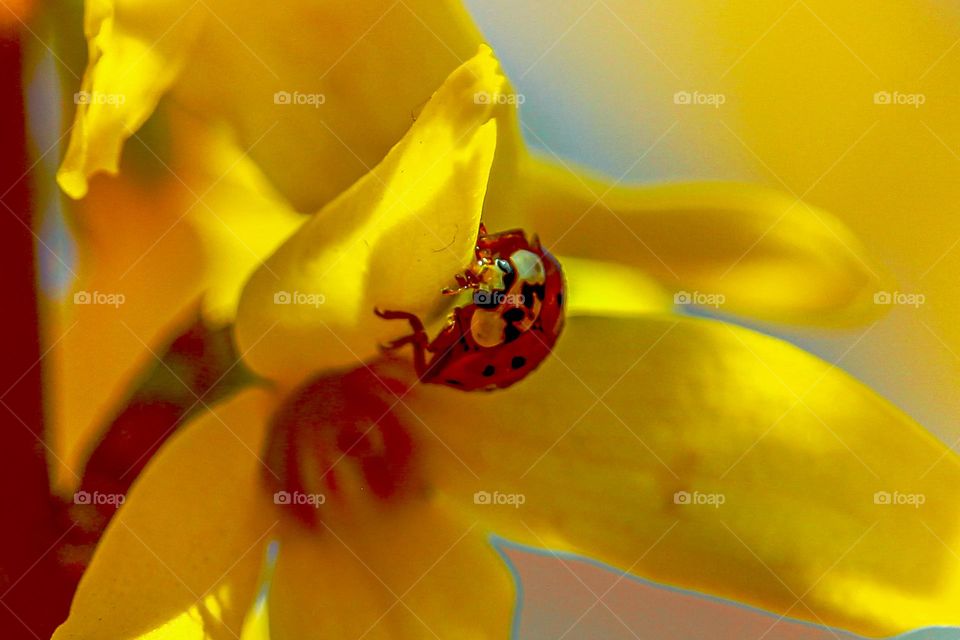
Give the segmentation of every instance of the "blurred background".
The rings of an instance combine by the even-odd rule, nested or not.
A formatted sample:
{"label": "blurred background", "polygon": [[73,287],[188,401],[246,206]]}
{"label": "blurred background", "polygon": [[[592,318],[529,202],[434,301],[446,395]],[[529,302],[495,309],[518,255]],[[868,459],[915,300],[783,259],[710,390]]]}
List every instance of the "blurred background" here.
{"label": "blurred background", "polygon": [[[830,330],[750,325],[800,345],[864,381],[955,449],[960,437],[960,294],[960,24],[960,5],[918,0],[888,3],[818,0],[741,0],[730,3],[677,0],[471,0],[466,2],[522,97],[521,116],[526,140],[544,153],[630,183],[715,179],[761,183],[787,192],[835,214],[847,224],[895,278],[898,293],[911,295],[919,304],[890,304],[890,313],[872,326]],[[52,181],[66,142],[60,137],[73,106],[61,93],[83,73],[83,51],[80,3],[59,3],[65,19],[76,25],[74,37],[47,48],[53,33],[31,20],[28,4],[0,0],[2,36],[3,200],[12,217],[3,212],[4,270],[16,291],[4,381],[11,416],[40,416],[42,399],[29,391],[43,369],[35,365],[54,340],[36,341],[37,326],[51,334],[57,320],[38,321],[35,310],[50,307],[69,290],[75,250],[59,210],[60,195]],[[738,607],[623,579],[586,562],[504,549],[525,584],[520,638],[697,637],[698,621],[707,620],[730,635],[760,635],[771,619]],[[28,418],[20,436],[37,457],[4,465],[5,473],[43,473]],[[805,626],[782,624],[768,638],[818,638],[835,634]],[[57,540],[24,540],[8,529],[4,542],[40,550],[24,559],[25,567]],[[62,606],[69,594],[50,592],[48,606]],[[31,605],[9,599],[7,610],[28,611]],[[43,580],[39,569],[29,579]]]}

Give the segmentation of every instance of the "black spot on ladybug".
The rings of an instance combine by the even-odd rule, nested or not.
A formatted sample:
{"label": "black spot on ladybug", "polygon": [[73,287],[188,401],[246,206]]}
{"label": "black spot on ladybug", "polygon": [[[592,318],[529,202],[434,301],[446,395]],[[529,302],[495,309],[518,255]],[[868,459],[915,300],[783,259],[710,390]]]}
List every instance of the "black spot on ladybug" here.
{"label": "black spot on ladybug", "polygon": [[563,294],[562,292],[558,292],[556,296],[556,303],[558,307],[562,307],[564,301]]}
{"label": "black spot on ladybug", "polygon": [[526,358],[522,356],[515,356],[511,361],[511,366],[514,370],[522,368],[526,363]]}
{"label": "black spot on ladybug", "polygon": [[490,377],[495,374],[496,370],[494,366],[489,364],[482,370],[482,375],[485,377]]}
{"label": "black spot on ladybug", "polygon": [[525,316],[523,309],[518,308],[514,307],[506,311],[502,314],[502,318],[509,323],[519,322],[523,320]]}
{"label": "black spot on ladybug", "polygon": [[544,285],[534,285],[526,284],[522,287],[523,305],[529,309],[532,309],[537,299],[543,300],[545,292],[545,288]]}
{"label": "black spot on ladybug", "polygon": [[513,324],[507,324],[504,330],[504,344],[509,343],[519,338],[522,332]]}

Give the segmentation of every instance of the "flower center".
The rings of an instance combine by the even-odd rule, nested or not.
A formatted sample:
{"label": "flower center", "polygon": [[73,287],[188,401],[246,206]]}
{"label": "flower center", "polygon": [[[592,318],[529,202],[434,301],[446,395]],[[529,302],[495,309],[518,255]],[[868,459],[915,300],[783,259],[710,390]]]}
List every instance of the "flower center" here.
{"label": "flower center", "polygon": [[288,398],[274,416],[267,443],[265,479],[279,508],[288,512],[307,526],[315,527],[321,517],[337,511],[349,510],[361,503],[385,504],[398,499],[415,485],[411,472],[414,455],[414,442],[408,430],[396,416],[393,408],[407,388],[401,383],[380,378],[364,367],[349,373],[318,378],[300,388]]}

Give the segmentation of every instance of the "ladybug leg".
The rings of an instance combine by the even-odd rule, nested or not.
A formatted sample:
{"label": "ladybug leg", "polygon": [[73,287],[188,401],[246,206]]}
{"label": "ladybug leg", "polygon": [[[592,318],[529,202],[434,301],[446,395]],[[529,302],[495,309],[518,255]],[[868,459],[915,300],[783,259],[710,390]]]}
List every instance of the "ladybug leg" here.
{"label": "ladybug leg", "polygon": [[412,333],[382,346],[383,351],[395,350],[408,344],[413,345],[414,365],[418,377],[422,377],[426,369],[426,354],[429,344],[429,339],[423,324],[419,317],[412,313],[400,311],[382,311],[375,308],[374,312],[378,317],[388,320],[400,319],[408,321],[411,327]]}
{"label": "ladybug leg", "polygon": [[425,329],[423,324],[419,317],[414,314],[409,312],[388,310],[383,311],[374,307],[374,314],[383,319],[389,320],[400,319],[406,320],[410,323],[413,333],[425,333]]}

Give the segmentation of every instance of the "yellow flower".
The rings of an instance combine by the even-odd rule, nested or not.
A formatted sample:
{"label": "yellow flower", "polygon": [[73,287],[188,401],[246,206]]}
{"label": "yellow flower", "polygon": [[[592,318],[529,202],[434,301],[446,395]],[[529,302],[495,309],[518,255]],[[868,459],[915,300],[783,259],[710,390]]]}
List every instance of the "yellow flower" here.
{"label": "yellow flower", "polygon": [[[235,313],[240,288],[256,267],[315,212],[367,173],[408,130],[425,102],[453,69],[475,53],[482,39],[459,2],[430,0],[338,3],[286,2],[283,9],[265,10],[260,3],[169,0],[148,5],[124,0],[88,0],[84,23],[89,52],[67,153],[57,179],[66,193],[76,199],[70,214],[80,249],[75,290],[123,293],[127,303],[119,307],[64,305],[51,332],[60,339],[52,355],[58,486],[71,492],[89,443],[127,395],[127,382],[143,370],[203,296],[208,319],[228,323]],[[568,275],[582,280],[579,303],[605,313],[631,314],[668,305],[672,294],[685,291],[724,296],[726,311],[769,320],[820,324],[853,323],[877,310],[869,302],[880,272],[854,237],[826,213],[768,188],[712,183],[629,188],[567,169],[529,153],[521,141],[509,84],[490,96],[498,113],[498,142],[482,215],[492,230],[518,226],[539,232],[567,260],[587,260]],[[285,352],[268,348],[274,338],[289,346],[283,324],[262,345],[263,360]],[[295,348],[291,369],[312,367],[312,350]]]}
{"label": "yellow flower", "polygon": [[[514,114],[494,101],[474,99],[510,91],[489,49],[483,48],[444,80],[412,125],[379,163],[301,224],[245,282],[237,304],[236,335],[247,362],[274,384],[240,392],[181,430],[148,466],[104,536],[57,638],[195,637],[229,635],[279,638],[490,638],[509,634],[515,586],[488,539],[491,531],[529,545],[586,554],[635,575],[760,606],[775,613],[876,635],[959,621],[960,560],[932,536],[955,543],[959,515],[951,493],[960,475],[957,458],[912,421],[845,374],[785,343],[721,322],[692,319],[632,304],[618,309],[616,299],[599,313],[590,286],[605,279],[587,263],[562,259],[570,278],[569,322],[552,356],[523,382],[501,393],[479,394],[414,383],[409,360],[378,356],[377,345],[404,330],[373,315],[373,306],[416,312],[436,324],[448,308],[438,293],[469,262],[480,216],[497,230],[511,223],[542,232],[548,244],[570,226],[595,182],[572,185],[534,159],[500,158],[517,150]],[[638,191],[613,189],[604,200],[634,233],[651,240],[682,286],[726,295],[737,310],[791,318],[855,308],[869,278],[837,243],[835,222],[826,234],[815,222],[823,214],[807,208],[735,277],[723,279],[716,272],[756,240],[752,233],[790,202],[769,194],[709,186]],[[609,258],[648,268],[655,259],[637,254],[612,214],[593,216],[563,247],[579,258]],[[802,286],[797,297],[773,294],[777,282]],[[296,294],[317,304],[291,304],[276,294]],[[309,180],[287,195],[306,199]],[[490,206],[512,197],[510,214]],[[750,294],[750,277],[757,278],[764,295]],[[526,180],[500,183],[514,170]]]}

